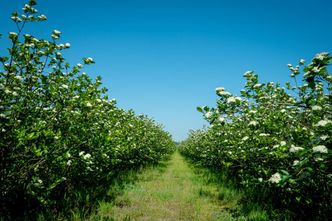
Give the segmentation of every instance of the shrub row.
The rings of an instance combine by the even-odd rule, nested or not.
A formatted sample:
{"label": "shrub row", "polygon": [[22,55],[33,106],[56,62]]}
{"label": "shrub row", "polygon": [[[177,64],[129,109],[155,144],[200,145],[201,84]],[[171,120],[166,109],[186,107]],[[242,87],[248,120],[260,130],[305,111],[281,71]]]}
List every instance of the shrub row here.
{"label": "shrub row", "polygon": [[10,32],[8,36],[12,46],[9,50],[9,55],[0,57],[0,155],[1,159],[0,174],[0,216],[9,218],[16,215],[27,217],[42,211],[46,211],[55,214],[64,208],[76,207],[81,199],[96,198],[105,193],[109,185],[116,176],[126,171],[157,162],[173,151],[174,145],[169,134],[163,131],[162,127],[146,116],[136,116],[133,111],[127,111],[117,108],[115,99],[109,100],[106,94],[107,90],[101,87],[101,81],[100,76],[93,80],[81,69],[86,65],[94,63],[93,58],[84,58],[82,63],[71,67],[60,52],[70,47],[70,43],[58,44],[61,32],[56,30],[52,32],[52,40],[38,39],[34,36],[22,33],[22,28],[30,22],[46,20],[46,16],[39,14],[35,8],[36,2],[32,0],[24,6],[22,15],[16,12],[10,17],[18,26],[18,32]]}
{"label": "shrub row", "polygon": [[[288,65],[291,71],[291,77],[296,84],[287,83],[286,88],[272,82],[259,84],[258,75],[251,71],[245,72],[246,83],[240,97],[231,94],[221,87],[216,89],[216,93],[219,97],[215,108],[203,107],[198,107],[198,111],[202,112],[205,118],[210,124],[209,129],[192,132],[187,140],[181,144],[181,152],[188,157],[201,164],[227,174],[243,187],[250,189],[262,196],[266,196],[265,200],[272,202],[279,208],[286,210],[297,219],[327,220],[331,214],[332,202],[332,154],[331,150],[332,136],[332,77],[328,72],[328,66],[331,62],[332,58],[328,53],[324,52],[316,55],[308,65],[304,66],[305,62],[302,58],[297,66]],[[303,69],[304,75],[300,76]]]}

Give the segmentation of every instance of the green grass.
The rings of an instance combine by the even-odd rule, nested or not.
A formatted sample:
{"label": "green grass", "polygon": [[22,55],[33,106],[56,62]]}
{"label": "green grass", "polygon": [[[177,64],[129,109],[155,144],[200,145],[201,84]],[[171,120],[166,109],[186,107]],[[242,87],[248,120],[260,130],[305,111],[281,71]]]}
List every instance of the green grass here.
{"label": "green grass", "polygon": [[114,220],[119,221],[138,220],[170,220],[206,221],[221,220],[225,221],[240,220],[267,220],[265,212],[258,209],[252,210],[246,217],[240,214],[234,215],[236,211],[241,211],[241,206],[239,203],[242,197],[242,193],[232,188],[221,185],[213,180],[207,172],[200,169],[190,167],[180,154],[177,151],[165,165],[147,169],[139,175],[137,183],[128,184],[124,189],[123,194],[115,198],[114,203],[105,202],[101,202],[96,214],[90,217],[89,220]]}

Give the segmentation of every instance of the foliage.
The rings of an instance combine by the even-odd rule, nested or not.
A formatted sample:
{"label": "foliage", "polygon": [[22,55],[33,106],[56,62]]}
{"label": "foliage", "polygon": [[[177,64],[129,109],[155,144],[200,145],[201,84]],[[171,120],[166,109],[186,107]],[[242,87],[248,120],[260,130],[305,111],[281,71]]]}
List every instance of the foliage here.
{"label": "foliage", "polygon": [[[330,149],[332,142],[332,77],[328,72],[328,66],[331,62],[332,58],[328,53],[324,52],[316,55],[308,65],[304,66],[305,62],[302,58],[297,66],[288,65],[291,71],[291,78],[295,81],[295,86],[290,83],[286,83],[286,88],[272,82],[259,84],[258,75],[251,71],[245,72],[246,83],[240,97],[232,95],[223,88],[217,88],[216,92],[219,97],[215,108],[203,107],[196,108],[204,114],[204,118],[210,123],[210,127],[206,130],[195,131],[191,133],[189,139],[181,144],[181,152],[193,160],[211,168],[227,173],[242,186],[251,189],[255,189],[257,194],[267,196],[264,200],[273,201],[277,208],[284,208],[298,218],[327,220],[331,211],[332,193],[332,154]],[[299,85],[298,78],[302,79],[303,83]],[[304,74],[300,77],[302,66]]]}
{"label": "foliage", "polygon": [[134,168],[138,168],[147,164],[155,163],[171,152],[174,145],[169,134],[163,131],[162,127],[150,119],[144,116],[137,116],[131,111],[125,111],[117,108],[115,99],[109,100],[106,94],[107,89],[101,87],[102,83],[100,76],[93,80],[85,73],[81,73],[84,66],[94,63],[93,58],[83,58],[83,63],[72,66],[66,61],[61,52],[71,47],[69,43],[58,43],[61,35],[60,31],[54,30],[51,36],[52,40],[39,39],[28,34],[23,34],[23,27],[29,23],[47,20],[46,16],[41,14],[35,9],[36,1],[32,0],[24,6],[22,15],[14,11],[11,18],[17,26],[19,32],[9,32],[8,37],[13,47],[8,49],[10,55],[0,57],[0,155],[1,159],[0,176],[1,180],[0,193],[1,204],[0,215],[8,218],[14,215],[33,216],[36,212],[45,211],[55,214],[65,207],[77,207],[81,198],[89,199],[98,197],[113,179],[119,174]]}

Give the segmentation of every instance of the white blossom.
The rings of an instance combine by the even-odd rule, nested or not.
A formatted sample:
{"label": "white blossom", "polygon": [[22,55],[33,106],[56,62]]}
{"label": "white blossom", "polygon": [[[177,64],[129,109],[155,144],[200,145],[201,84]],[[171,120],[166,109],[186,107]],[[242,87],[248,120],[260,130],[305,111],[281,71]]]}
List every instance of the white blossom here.
{"label": "white blossom", "polygon": [[85,160],[89,159],[90,157],[91,159],[91,154],[88,153],[84,155],[83,158]]}
{"label": "white blossom", "polygon": [[305,148],[294,146],[295,145],[291,145],[291,147],[289,151],[294,153],[304,149]]}
{"label": "white blossom", "polygon": [[63,85],[62,83],[61,88],[68,89],[69,88],[68,85],[64,84]]}
{"label": "white blossom", "polygon": [[294,160],[293,162],[293,166],[294,166],[298,165],[299,161],[300,160]]}
{"label": "white blossom", "polygon": [[225,91],[225,88],[221,87],[218,87],[214,90],[217,90],[215,91],[219,93],[220,92]]}
{"label": "white blossom", "polygon": [[272,175],[268,181],[272,183],[279,183],[281,181],[281,177],[279,173],[276,173]]}
{"label": "white blossom", "polygon": [[322,145],[317,145],[319,146],[316,146],[312,148],[314,153],[328,153],[328,148],[327,150],[326,146]]}
{"label": "white blossom", "polygon": [[322,68],[314,67],[312,69],[313,72],[318,73],[321,69]]}
{"label": "white blossom", "polygon": [[256,121],[250,121],[248,125],[250,126],[254,126],[258,125],[258,122]]}
{"label": "white blossom", "polygon": [[82,150],[79,154],[79,156],[81,156],[86,152],[83,151]]}
{"label": "white blossom", "polygon": [[17,75],[16,77],[15,75],[15,79],[19,80],[20,81],[24,80],[23,79],[21,76]]}
{"label": "white blossom", "polygon": [[330,136],[327,135],[323,135],[319,137],[323,140],[325,140]]}
{"label": "white blossom", "polygon": [[248,71],[246,72],[245,72],[243,76],[245,77],[249,77],[252,76],[253,71]]}
{"label": "white blossom", "polygon": [[312,110],[316,110],[314,111],[318,110],[322,110],[322,107],[321,107],[317,105],[313,106],[312,105]]}
{"label": "white blossom", "polygon": [[212,116],[212,112],[210,111],[208,111],[205,115],[206,118],[210,118]]}
{"label": "white blossom", "polygon": [[86,105],[88,107],[92,107],[92,104],[89,102],[87,102]]}
{"label": "white blossom", "polygon": [[58,35],[62,34],[61,33],[60,31],[56,30],[55,31],[54,29],[53,34]]}
{"label": "white blossom", "polygon": [[322,52],[317,54],[316,54],[315,58],[319,60],[323,60],[324,58],[328,56],[329,53],[327,52]]}
{"label": "white blossom", "polygon": [[249,138],[250,137],[246,136],[242,138],[242,141],[245,141],[249,139]]}
{"label": "white blossom", "polygon": [[68,160],[66,164],[69,166],[72,164],[72,160]]}
{"label": "white blossom", "polygon": [[300,59],[299,63],[302,64],[306,63],[305,62],[305,60],[304,59]]}
{"label": "white blossom", "polygon": [[219,122],[223,123],[225,120],[225,118],[224,118],[221,116],[218,118]]}
{"label": "white blossom", "polygon": [[67,48],[70,48],[71,44],[70,46],[70,43],[65,43],[65,45],[63,45]]}
{"label": "white blossom", "polygon": [[319,127],[320,126],[324,127],[325,126],[328,124],[331,124],[331,121],[329,120],[320,120],[315,126]]}
{"label": "white blossom", "polygon": [[227,98],[227,103],[235,103],[237,101],[241,101],[241,98],[240,97],[236,97],[232,96],[232,97]]}

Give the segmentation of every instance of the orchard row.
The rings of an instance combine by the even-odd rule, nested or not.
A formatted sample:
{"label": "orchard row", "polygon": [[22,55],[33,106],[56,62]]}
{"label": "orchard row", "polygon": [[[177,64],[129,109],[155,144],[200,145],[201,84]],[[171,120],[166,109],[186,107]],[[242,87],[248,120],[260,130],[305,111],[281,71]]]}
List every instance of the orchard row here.
{"label": "orchard row", "polygon": [[94,63],[93,58],[84,58],[82,63],[71,67],[60,52],[70,47],[70,43],[60,44],[56,43],[60,38],[61,32],[56,30],[51,35],[52,40],[38,39],[34,36],[22,32],[24,26],[31,22],[46,20],[46,16],[39,14],[35,8],[36,2],[32,0],[24,6],[22,15],[16,12],[12,14],[11,19],[17,24],[18,32],[11,32],[7,35],[12,45],[9,49],[9,55],[0,57],[0,134],[1,179],[0,194],[1,203],[0,215],[9,217],[15,215],[22,215],[28,217],[41,211],[56,213],[64,208],[75,207],[82,198],[86,199],[99,198],[98,194],[103,194],[116,177],[125,172],[149,164],[156,163],[173,151],[174,147],[171,137],[161,126],[145,116],[137,116],[131,111],[127,111],[117,108],[115,99],[110,100],[106,94],[107,90],[101,87],[101,78],[93,80],[81,70],[86,65]]}
{"label": "orchard row", "polygon": [[[258,79],[258,75],[251,71],[245,72],[246,83],[240,97],[232,95],[223,88],[217,88],[216,92],[219,97],[215,108],[203,107],[197,109],[204,114],[204,118],[211,124],[207,130],[201,130],[191,133],[189,139],[182,143],[181,148],[182,153],[197,162],[222,173],[226,173],[240,185],[257,194],[264,200],[272,201],[278,207],[289,212],[293,217],[309,219],[327,219],[331,211],[332,193],[332,130],[332,77],[328,72],[328,66],[331,62],[332,58],[328,53],[324,52],[316,55],[308,65],[304,66],[305,62],[302,58],[297,66],[288,65],[291,71],[291,77],[296,84],[287,83],[286,88],[272,82],[260,83]],[[301,69],[305,73],[301,77]]]}

